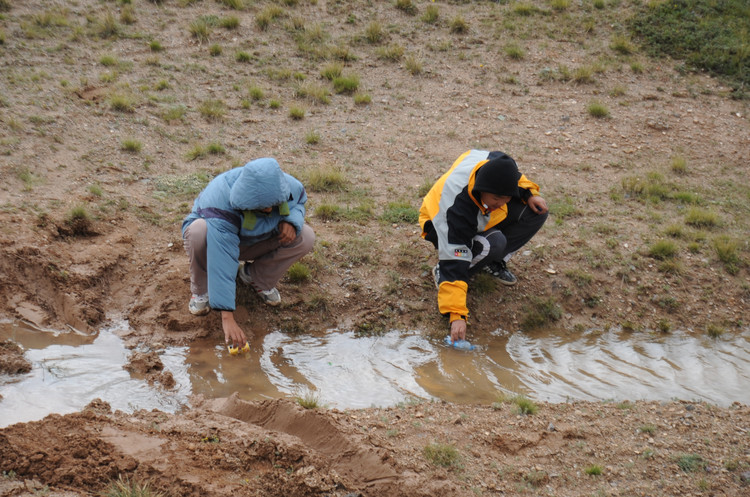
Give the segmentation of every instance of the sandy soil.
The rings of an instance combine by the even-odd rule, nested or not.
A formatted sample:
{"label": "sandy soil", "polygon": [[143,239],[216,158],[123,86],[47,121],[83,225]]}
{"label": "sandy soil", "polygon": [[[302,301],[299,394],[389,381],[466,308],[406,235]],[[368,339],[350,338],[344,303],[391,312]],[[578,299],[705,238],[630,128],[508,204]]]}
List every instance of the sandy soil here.
{"label": "sandy soil", "polygon": [[[513,331],[528,325],[536,301],[552,302],[561,311],[558,321],[545,323],[551,330],[623,327],[639,332],[735,333],[747,326],[749,294],[748,247],[750,135],[747,101],[736,100],[719,80],[681,70],[681,63],[616,52],[611,46],[633,8],[627,1],[595,10],[586,3],[555,12],[546,2],[530,2],[539,10],[523,17],[509,4],[490,2],[417,2],[414,16],[387,2],[289,1],[264,31],[255,21],[272,2],[254,2],[242,11],[211,0],[148,2],[10,0],[0,16],[0,274],[0,317],[50,329],[93,334],[110,320],[125,318],[131,324],[124,337],[131,346],[186,343],[198,337],[222,337],[218,315],[196,318],[187,313],[188,277],[178,228],[195,194],[191,184],[259,156],[275,156],[286,170],[309,182],[314,171],[336,169],[345,179],[344,191],[309,190],[309,223],[319,236],[314,253],[303,260],[312,271],[309,282],[281,281],[282,307],[266,309],[251,295],[238,294],[238,319],[255,340],[274,329],[310,333],[338,327],[372,334],[389,328],[416,329],[439,338],[448,327],[436,313],[429,269],[436,257],[413,223],[381,218],[392,201],[418,208],[420,188],[437,178],[457,156],[470,147],[505,150],[542,189],[553,210],[547,226],[511,264],[520,284],[470,293],[471,337],[498,327]],[[195,399],[195,409],[175,416],[157,412],[120,413],[97,401],[80,413],[0,429],[0,495],[91,495],[122,474],[173,495],[735,495],[750,492],[750,414],[745,404],[723,408],[681,401],[663,402],[541,404],[535,415],[519,415],[513,402],[491,406],[426,403],[357,411],[306,410],[289,400],[253,404],[231,399]],[[357,104],[351,94],[337,93],[320,72],[337,56],[371,101]],[[322,219],[315,209],[330,204],[372,212],[368,218]],[[13,344],[2,344],[0,361],[6,373],[23,374],[23,358]],[[191,35],[191,23],[206,15],[213,26],[206,41]],[[655,242],[672,241],[677,255],[663,259],[652,256]],[[134,372],[160,374],[152,356],[132,364]],[[444,467],[430,460],[430,449],[454,449]],[[365,38],[371,21],[379,21],[383,39],[373,44]],[[609,109],[608,118],[593,118],[586,109],[595,100]],[[733,246],[734,260],[721,261],[716,245]],[[431,3],[440,9],[437,23],[421,20]],[[303,95],[328,87],[328,104]],[[76,206],[90,214],[88,223],[70,219]],[[223,110],[212,117],[202,107],[219,100]],[[693,210],[710,214],[708,222],[689,221]],[[239,22],[237,29],[222,28],[219,22],[234,16]],[[451,29],[460,17],[469,28],[463,34]],[[305,109],[304,119],[289,118],[294,106]],[[401,57],[384,56],[393,47],[405,50]],[[510,57],[512,43],[522,50],[521,57]]]}

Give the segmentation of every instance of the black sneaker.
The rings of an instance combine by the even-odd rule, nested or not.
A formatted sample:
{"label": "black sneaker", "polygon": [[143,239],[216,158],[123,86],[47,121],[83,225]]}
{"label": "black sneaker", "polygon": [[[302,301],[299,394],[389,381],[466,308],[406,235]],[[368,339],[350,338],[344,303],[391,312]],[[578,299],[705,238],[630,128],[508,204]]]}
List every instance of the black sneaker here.
{"label": "black sneaker", "polygon": [[503,285],[511,286],[516,285],[517,279],[507,267],[505,261],[493,261],[483,268],[487,272],[498,279]]}

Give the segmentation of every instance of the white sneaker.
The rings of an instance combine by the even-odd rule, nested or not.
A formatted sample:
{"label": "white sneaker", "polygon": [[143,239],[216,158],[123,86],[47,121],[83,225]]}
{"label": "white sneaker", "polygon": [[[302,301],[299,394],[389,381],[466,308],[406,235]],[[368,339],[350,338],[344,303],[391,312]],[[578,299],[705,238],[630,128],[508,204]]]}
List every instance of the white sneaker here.
{"label": "white sneaker", "polygon": [[239,276],[241,281],[245,284],[252,287],[266,304],[270,306],[278,306],[281,302],[280,294],[275,287],[269,290],[262,290],[258,288],[248,272],[249,264],[242,264],[239,270]]}
{"label": "white sneaker", "polygon": [[199,296],[197,295],[192,295],[189,304],[189,310],[193,315],[200,316],[207,314],[211,310],[210,308],[208,294]]}

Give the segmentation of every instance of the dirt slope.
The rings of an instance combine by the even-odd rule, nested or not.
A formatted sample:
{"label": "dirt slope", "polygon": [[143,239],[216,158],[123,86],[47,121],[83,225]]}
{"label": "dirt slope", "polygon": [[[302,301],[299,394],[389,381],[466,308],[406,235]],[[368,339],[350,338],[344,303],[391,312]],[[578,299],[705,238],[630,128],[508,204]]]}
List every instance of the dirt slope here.
{"label": "dirt slope", "polygon": [[[553,207],[551,218],[537,238],[510,263],[521,281],[514,289],[496,288],[486,281],[470,294],[471,334],[526,327],[541,312],[533,303],[551,304],[561,317],[543,325],[571,329],[622,327],[645,333],[683,329],[698,333],[732,333],[747,326],[750,296],[748,264],[750,131],[747,106],[717,80],[683,70],[680,61],[654,60],[612,48],[635,4],[620,2],[598,10],[586,2],[555,10],[548,3],[456,2],[415,1],[416,14],[398,9],[393,2],[348,1],[250,2],[241,11],[212,0],[148,2],[6,0],[0,18],[0,318],[25,320],[39,328],[94,333],[110,319],[127,318],[129,344],[184,343],[201,336],[222,337],[218,315],[198,319],[187,314],[188,278],[179,225],[204,180],[255,157],[272,156],[309,186],[309,222],[319,237],[314,254],[305,259],[312,277],[303,283],[280,282],[284,305],[269,310],[241,291],[237,318],[256,339],[273,329],[310,333],[335,327],[373,333],[398,326],[441,337],[447,327],[436,312],[429,270],[436,257],[414,223],[391,217],[391,201],[419,208],[419,192],[468,148],[500,149],[512,155]],[[518,416],[511,406],[458,406],[435,403],[345,413],[304,411],[287,401],[253,405],[230,400],[208,401],[185,414],[113,413],[98,403],[81,413],[0,429],[1,495],[29,495],[48,486],[54,495],[86,495],[124,473],[177,495],[455,495],[538,493],[561,495],[707,494],[741,495],[748,490],[748,408],[669,403],[543,405],[535,416]],[[431,463],[422,451],[434,441],[456,448],[460,457],[445,469]],[[323,74],[334,61],[359,82],[356,94],[338,91]],[[334,170],[344,179],[341,189],[314,188],[316,173]],[[701,455],[696,467],[683,471],[677,464],[690,454]],[[595,102],[610,114],[596,119],[588,109]],[[321,214],[331,204],[342,210],[332,219]],[[435,23],[424,17],[432,5],[439,9]],[[584,469],[599,464],[602,476],[588,476]],[[75,220],[76,207],[88,213],[88,221]],[[295,107],[304,111],[302,120],[289,117]]]}

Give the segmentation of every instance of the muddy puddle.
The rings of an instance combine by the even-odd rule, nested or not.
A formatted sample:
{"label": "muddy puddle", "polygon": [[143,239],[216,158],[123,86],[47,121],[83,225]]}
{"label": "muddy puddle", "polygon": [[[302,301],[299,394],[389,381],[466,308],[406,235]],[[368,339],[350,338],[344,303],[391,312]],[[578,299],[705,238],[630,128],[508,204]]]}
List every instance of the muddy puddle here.
{"label": "muddy puddle", "polygon": [[701,400],[724,407],[735,401],[750,403],[750,329],[716,339],[675,332],[665,335],[632,334],[617,330],[574,333],[509,333],[501,330],[476,340],[474,352],[455,350],[415,332],[392,331],[378,337],[361,337],[352,332],[332,331],[316,336],[272,332],[253,344],[249,353],[233,357],[215,340],[196,341],[188,347],[170,347],[159,351],[159,357],[177,384],[169,390],[135,377],[123,368],[133,351],[126,349],[115,328],[101,330],[95,337],[35,330],[13,323],[0,323],[0,341],[9,339],[21,346],[33,367],[31,373],[12,377],[0,375],[0,426],[40,419],[50,413],[76,412],[97,397],[128,413],[138,409],[159,409],[171,413],[189,405],[189,396],[226,397],[237,391],[245,401],[313,394],[321,405],[343,409],[395,405],[420,399],[451,401],[455,403],[492,403],[501,394],[523,394],[532,399],[554,402],[574,400]]}

